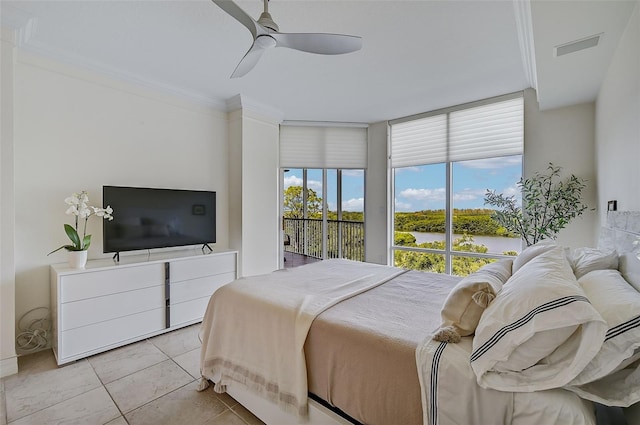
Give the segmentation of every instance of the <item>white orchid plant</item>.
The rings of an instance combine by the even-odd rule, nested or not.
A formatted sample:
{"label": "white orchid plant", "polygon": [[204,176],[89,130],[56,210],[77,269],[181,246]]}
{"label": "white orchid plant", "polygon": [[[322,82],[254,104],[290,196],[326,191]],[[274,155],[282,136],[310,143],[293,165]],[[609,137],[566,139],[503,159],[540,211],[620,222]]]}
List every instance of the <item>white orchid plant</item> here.
{"label": "white orchid plant", "polygon": [[[63,201],[70,207],[66,210],[65,214],[75,216],[75,227],[65,223],[64,228],[66,233],[72,243],[68,245],[64,245],[49,253],[49,255],[64,248],[68,251],[83,251],[88,250],[91,242],[91,235],[86,235],[86,229],[88,218],[94,215],[104,219],[113,220],[113,210],[109,205],[105,208],[100,208],[88,205],[89,200],[86,190],[79,193],[74,193]],[[84,219],[83,232],[81,239],[78,230],[79,220]]]}

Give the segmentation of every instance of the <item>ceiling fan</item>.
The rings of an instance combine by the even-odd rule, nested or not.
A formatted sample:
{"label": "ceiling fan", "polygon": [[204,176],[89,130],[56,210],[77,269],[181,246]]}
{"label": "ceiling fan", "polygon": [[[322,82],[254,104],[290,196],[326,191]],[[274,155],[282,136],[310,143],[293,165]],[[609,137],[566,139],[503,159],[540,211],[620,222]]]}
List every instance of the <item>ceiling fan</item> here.
{"label": "ceiling fan", "polygon": [[321,33],[281,33],[268,11],[268,0],[264,0],[264,11],[256,21],[231,0],[211,0],[217,5],[247,28],[251,33],[254,40],[252,45],[235,69],[230,78],[241,77],[248,73],[257,63],[264,52],[268,49],[276,47],[285,47],[305,52],[328,55],[344,54],[359,50],[362,45],[361,37],[348,35]]}

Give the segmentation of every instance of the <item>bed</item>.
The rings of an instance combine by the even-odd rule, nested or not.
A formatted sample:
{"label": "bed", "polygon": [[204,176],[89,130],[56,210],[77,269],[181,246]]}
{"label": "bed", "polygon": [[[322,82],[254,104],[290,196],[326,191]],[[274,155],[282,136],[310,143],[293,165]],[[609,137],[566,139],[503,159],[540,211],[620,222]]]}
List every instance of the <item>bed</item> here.
{"label": "bed", "polygon": [[[216,392],[227,392],[267,424],[471,424],[595,424],[594,402],[625,407],[640,400],[638,330],[632,317],[617,328],[600,311],[607,302],[592,302],[577,278],[578,273],[588,288],[598,291],[601,280],[616,285],[628,278],[639,286],[626,285],[640,298],[640,261],[637,256],[640,215],[624,213],[611,218],[600,250],[568,250],[549,243],[529,248],[513,261],[504,259],[465,279],[337,259],[239,280],[221,288],[212,296],[202,326],[201,389],[213,381]],[[547,280],[547,289],[532,288],[528,281]],[[518,309],[537,312],[524,321]],[[632,303],[627,315],[639,314]],[[618,295],[627,301],[628,291]],[[619,346],[622,332],[627,340]],[[512,302],[524,297],[528,302]]]}

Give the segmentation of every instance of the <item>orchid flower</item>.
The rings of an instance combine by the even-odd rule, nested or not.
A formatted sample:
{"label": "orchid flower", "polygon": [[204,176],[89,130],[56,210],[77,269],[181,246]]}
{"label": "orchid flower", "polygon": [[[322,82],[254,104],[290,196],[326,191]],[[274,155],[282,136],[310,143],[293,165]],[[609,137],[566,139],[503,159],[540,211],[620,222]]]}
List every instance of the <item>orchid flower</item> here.
{"label": "orchid flower", "polygon": [[[89,248],[91,241],[91,235],[86,235],[86,228],[89,217],[95,215],[104,219],[113,220],[113,210],[109,205],[105,208],[100,208],[88,205],[89,201],[88,195],[86,191],[82,191],[79,193],[73,193],[71,196],[64,199],[65,204],[70,205],[64,214],[75,216],[75,227],[68,224],[64,225],[65,232],[71,241],[71,245],[64,245],[49,253],[50,254],[64,248],[69,251],[83,251]],[[78,232],[78,219],[84,219],[83,234],[81,239]]]}

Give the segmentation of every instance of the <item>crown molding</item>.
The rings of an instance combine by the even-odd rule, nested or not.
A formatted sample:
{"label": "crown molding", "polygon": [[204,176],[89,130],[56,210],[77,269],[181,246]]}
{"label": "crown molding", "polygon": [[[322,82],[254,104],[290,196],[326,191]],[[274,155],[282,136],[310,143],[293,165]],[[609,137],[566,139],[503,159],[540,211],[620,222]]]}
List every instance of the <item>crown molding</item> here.
{"label": "crown molding", "polygon": [[38,18],[18,8],[0,2],[0,14],[2,30],[2,38],[11,42],[22,51],[47,58],[64,64],[86,69],[121,81],[181,98],[205,107],[226,111],[226,103],[222,100],[213,98],[188,90],[156,80],[119,69],[61,49],[55,49],[36,38]]}
{"label": "crown molding", "polygon": [[[0,24],[2,27],[2,38],[5,39],[10,38],[9,41],[20,47],[26,45],[33,37],[37,28],[37,18],[34,16],[24,11],[4,3],[0,2]],[[13,32],[13,36],[8,36],[7,32]]]}
{"label": "crown molding", "polygon": [[71,53],[61,49],[54,49],[37,40],[33,40],[26,45],[22,46],[21,50],[31,54],[44,57],[64,64],[94,72],[127,83],[154,90],[190,101],[199,105],[224,111],[226,110],[226,106],[225,102],[169,84],[133,73],[98,62],[90,60],[85,57]]}
{"label": "crown molding", "polygon": [[244,115],[246,112],[251,117],[272,122],[279,125],[284,119],[284,114],[279,110],[271,106],[260,103],[241,94],[239,94],[226,100],[227,112],[233,112],[241,109]]}
{"label": "crown molding", "polygon": [[531,0],[513,0],[514,10],[521,55],[523,66],[527,80],[531,87],[537,90],[537,78],[535,52],[533,26],[531,12]]}

